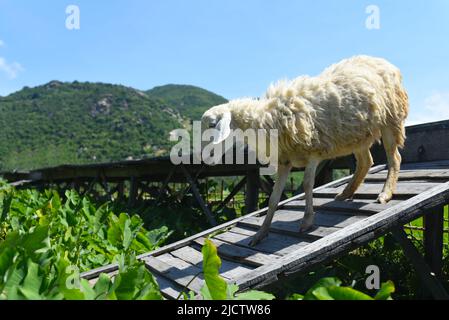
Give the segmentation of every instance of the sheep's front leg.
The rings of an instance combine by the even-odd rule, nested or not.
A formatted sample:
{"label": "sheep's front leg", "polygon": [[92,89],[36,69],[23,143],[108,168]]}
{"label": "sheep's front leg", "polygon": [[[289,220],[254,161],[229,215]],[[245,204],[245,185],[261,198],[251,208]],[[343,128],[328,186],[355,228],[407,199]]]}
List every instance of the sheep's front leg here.
{"label": "sheep's front leg", "polygon": [[275,182],[271,196],[270,195],[268,210],[264,221],[261,227],[251,241],[250,245],[253,246],[257,245],[259,242],[267,236],[274,214],[276,210],[286,183],[291,169],[291,164],[287,165],[280,165],[278,169],[278,177]]}
{"label": "sheep's front leg", "polygon": [[305,170],[304,177],[304,187],[306,204],[305,213],[300,226],[300,233],[304,232],[311,228],[313,224],[314,217],[313,200],[313,189],[315,182],[316,169],[321,161],[315,160],[311,160],[307,165]]}

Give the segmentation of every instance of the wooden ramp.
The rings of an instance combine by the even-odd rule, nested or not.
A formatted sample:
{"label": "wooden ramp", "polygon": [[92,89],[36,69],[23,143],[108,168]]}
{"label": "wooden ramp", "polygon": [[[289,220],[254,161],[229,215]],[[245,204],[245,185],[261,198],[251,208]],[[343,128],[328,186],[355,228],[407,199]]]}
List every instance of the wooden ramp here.
{"label": "wooden ramp", "polygon": [[[406,164],[401,169],[400,178],[394,199],[386,205],[377,204],[375,200],[382,188],[387,172],[385,165],[372,168],[364,183],[359,189],[352,201],[337,202],[332,199],[344,188],[350,177],[335,181],[314,190],[314,200],[316,216],[314,229],[306,234],[298,234],[299,225],[304,213],[304,194],[283,201],[274,217],[269,236],[254,248],[249,246],[250,239],[256,233],[263,221],[266,208],[141,256],[140,257],[155,276],[165,297],[173,299],[178,297],[181,291],[199,291],[204,282],[200,274],[202,264],[201,247],[206,237],[210,236],[217,247],[222,261],[221,275],[228,281],[239,285],[241,290],[252,288],[259,288],[338,256],[377,238],[391,231],[395,232],[399,242],[409,248],[408,253],[415,254],[401,233],[403,225],[449,202],[449,161]],[[114,275],[118,266],[111,265],[82,274],[84,278],[94,281],[102,271]],[[421,263],[417,257],[418,268],[422,267],[425,273],[429,271],[427,265]],[[438,297],[439,286],[430,279],[430,286],[434,286]],[[439,296],[445,297],[444,289]]]}

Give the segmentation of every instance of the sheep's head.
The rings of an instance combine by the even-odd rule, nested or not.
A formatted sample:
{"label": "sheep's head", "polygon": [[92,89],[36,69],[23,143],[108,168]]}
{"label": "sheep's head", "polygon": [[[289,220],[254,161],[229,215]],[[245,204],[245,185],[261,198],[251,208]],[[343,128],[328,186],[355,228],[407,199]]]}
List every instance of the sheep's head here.
{"label": "sheep's head", "polygon": [[217,131],[214,136],[213,143],[218,144],[224,141],[231,133],[231,127],[232,117],[230,109],[228,103],[213,107],[206,111],[203,115],[201,120],[201,124],[202,130],[213,129]]}

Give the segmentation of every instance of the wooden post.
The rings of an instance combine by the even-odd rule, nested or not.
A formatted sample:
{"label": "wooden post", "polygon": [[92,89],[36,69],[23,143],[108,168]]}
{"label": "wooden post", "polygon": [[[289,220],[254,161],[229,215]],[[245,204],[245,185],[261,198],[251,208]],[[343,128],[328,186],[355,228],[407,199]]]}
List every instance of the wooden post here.
{"label": "wooden post", "polygon": [[133,177],[131,177],[130,182],[130,187],[129,194],[128,205],[129,207],[133,207],[135,205],[137,198],[138,192],[138,188],[139,182],[137,178]]}
{"label": "wooden post", "polygon": [[399,243],[404,251],[405,255],[410,259],[417,273],[425,287],[426,287],[435,299],[440,300],[448,300],[449,296],[445,289],[424,259],[408,237],[405,231],[401,228],[396,228],[392,233],[397,242]]}
{"label": "wooden post", "polygon": [[315,187],[318,187],[329,183],[333,181],[333,171],[331,167],[330,168],[331,161],[323,161],[322,164],[321,168],[317,168],[319,169],[315,180]]}
{"label": "wooden post", "polygon": [[[164,181],[163,182],[159,190],[159,192],[155,202],[158,203],[161,199],[163,195],[163,194],[167,188],[170,181],[176,170],[176,167],[173,167],[173,169],[171,169],[168,175]],[[176,191],[176,184],[174,184],[175,188]]]}
{"label": "wooden post", "polygon": [[295,192],[294,187],[294,178],[292,177],[291,176],[290,181],[291,186],[289,192],[290,190],[290,195],[293,196],[294,194],[294,190]]}
{"label": "wooden post", "polygon": [[424,242],[425,258],[427,263],[430,267],[432,271],[437,277],[441,277],[442,273],[443,257],[443,239],[444,217],[444,206],[440,206],[430,210],[426,214],[423,218],[424,222]]}
{"label": "wooden post", "polygon": [[122,181],[121,180],[118,184],[117,188],[118,192],[118,199],[121,200],[123,199],[124,195],[124,182]]}
{"label": "wooden post", "polygon": [[259,192],[260,180],[259,182],[260,176],[260,169],[257,169],[253,170],[247,171],[246,187],[246,194],[245,201],[246,213],[250,213],[256,211],[258,208]]}
{"label": "wooden post", "polygon": [[190,185],[190,189],[191,189],[194,196],[205,214],[209,222],[212,226],[216,226],[217,222],[212,213],[207,205],[208,204],[204,201],[198,188],[196,182],[186,168],[182,165],[181,164],[181,168],[183,172],[183,173]]}

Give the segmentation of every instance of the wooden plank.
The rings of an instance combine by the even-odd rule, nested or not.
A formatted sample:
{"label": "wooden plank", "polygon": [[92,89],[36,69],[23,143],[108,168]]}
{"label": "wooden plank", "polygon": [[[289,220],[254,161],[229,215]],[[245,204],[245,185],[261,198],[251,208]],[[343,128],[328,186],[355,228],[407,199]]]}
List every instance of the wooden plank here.
{"label": "wooden plank", "polygon": [[275,233],[270,233],[262,242],[252,248],[249,244],[256,231],[242,228],[240,227],[231,228],[231,231],[216,235],[214,238],[246,248],[251,248],[258,251],[278,255],[284,255],[295,251],[305,246],[311,242],[307,239],[300,239],[284,235],[283,236]]}
{"label": "wooden plank", "polygon": [[163,275],[165,277],[173,281],[182,287],[189,289],[195,292],[199,292],[203,285],[204,281],[198,278],[197,274],[191,274],[185,271],[172,266],[162,261],[155,257],[150,256],[142,259],[145,263],[148,269],[152,272]]}
{"label": "wooden plank", "polygon": [[[355,222],[365,219],[368,216],[364,215],[346,215],[335,212],[324,210],[315,210],[314,224],[318,226],[343,228]],[[281,221],[293,223],[298,223],[298,226],[304,216],[304,211],[278,210],[274,216],[273,221]],[[264,217],[258,217],[259,221],[263,222]]]}
{"label": "wooden plank", "polygon": [[162,276],[156,273],[152,273],[155,279],[159,286],[161,292],[164,297],[170,299],[177,299],[182,296],[181,293],[187,291],[180,286],[174,282],[169,280]]}
{"label": "wooden plank", "polygon": [[425,257],[427,262],[431,269],[436,275],[438,277],[442,277],[443,257],[443,243],[444,237],[443,233],[444,227],[444,206],[440,206],[433,209],[429,210],[424,217],[424,245]]}
{"label": "wooden plank", "polygon": [[[400,182],[397,186],[396,192],[394,194],[394,198],[409,198],[438,186],[441,183],[412,183]],[[376,198],[382,191],[383,187],[383,183],[365,183],[360,186],[355,195],[354,198]],[[345,186],[341,186],[336,188],[327,188],[314,192],[314,196],[319,197],[332,197],[336,195],[344,190]]]}
{"label": "wooden plank", "polygon": [[438,186],[401,203],[396,206],[352,224],[328,236],[318,240],[310,244],[298,251],[287,255],[274,261],[269,265],[262,266],[256,269],[244,277],[237,279],[237,285],[239,285],[241,290],[251,287],[251,288],[263,286],[275,280],[280,274],[295,273],[313,265],[327,260],[342,252],[346,252],[366,243],[385,233],[398,225],[402,225],[422,215],[422,211],[440,204],[446,203],[449,199],[449,182]]}
{"label": "wooden plank", "polygon": [[[272,254],[268,254],[257,251],[250,248],[243,247],[222,241],[216,238],[211,239],[216,246],[220,257],[226,257],[226,258],[240,263],[244,263],[247,265],[258,267],[263,265],[268,264],[278,257],[278,256]],[[194,241],[200,246],[203,246],[205,238],[199,238]]]}
{"label": "wooden plank", "polygon": [[[304,234],[299,234],[299,222],[286,221],[278,220],[274,220],[270,226],[270,230],[271,232],[294,237],[299,237],[303,239],[308,239],[315,240],[324,237],[333,233],[339,230],[341,228],[331,227],[315,226]],[[238,226],[257,229],[261,227],[263,220],[259,219],[255,217],[251,217],[239,223]]]}
{"label": "wooden plank", "polygon": [[[194,248],[187,246],[171,252],[170,254],[175,257],[182,261],[187,262],[188,264],[196,266],[200,271],[202,270],[203,258],[202,253]],[[221,258],[221,265],[220,272],[221,276],[230,280],[236,277],[243,275],[248,272],[250,272],[253,268],[246,266]]]}
{"label": "wooden plank", "polygon": [[[143,254],[138,256],[139,260],[149,256],[156,256],[179,248],[188,245],[195,240],[228,228],[235,225],[239,222],[248,217],[261,215],[266,213],[269,208],[266,207],[252,213],[235,219],[215,227],[213,227],[204,231],[173,243],[148,253]],[[82,277],[86,279],[90,279],[102,272],[110,272],[117,269],[118,265],[114,263],[82,273]],[[342,185],[346,183],[353,177],[347,176],[315,189],[315,192],[325,188]],[[304,199],[305,194],[303,193],[288,199],[280,202],[278,207],[280,207],[291,201]],[[370,169],[369,173],[375,173],[385,169],[387,165],[379,165]]]}
{"label": "wooden plank", "polygon": [[[399,177],[399,181],[420,180],[449,180],[449,171],[445,169],[435,169],[431,170],[424,169],[420,170],[401,170]],[[365,180],[367,182],[385,182],[387,175],[387,171],[383,171],[375,174],[368,175]]]}
{"label": "wooden plank", "polygon": [[437,278],[425,261],[419,252],[408,237],[404,230],[402,228],[398,228],[393,231],[393,235],[396,240],[400,244],[403,249],[406,256],[410,259],[423,283],[428,289],[436,300],[449,300],[449,296],[442,285]]}
{"label": "wooden plank", "polygon": [[188,262],[191,264],[196,265],[199,267],[201,267],[203,261],[203,257],[201,252],[189,246],[186,246],[170,252],[172,255],[178,258]]}
{"label": "wooden plank", "polygon": [[[167,264],[180,270],[186,271],[189,274],[194,275],[200,273],[201,273],[202,270],[200,266],[193,264],[190,263],[173,255],[171,254],[173,253],[165,253],[165,254],[157,256],[157,259]],[[197,277],[202,280],[202,275],[201,274]]]}
{"label": "wooden plank", "polygon": [[448,151],[446,154],[446,160],[434,161],[425,161],[410,163],[405,163],[401,165],[401,170],[415,170],[420,169],[418,170],[427,169],[449,169],[449,160],[447,160],[447,156],[449,153]]}
{"label": "wooden plank", "polygon": [[[337,211],[343,214],[347,214],[351,215],[358,214],[362,214],[366,215],[376,213],[382,211],[398,204],[403,201],[397,200],[392,200],[386,204],[381,204],[377,203],[374,199],[360,199],[341,201],[337,201],[332,198],[314,198],[314,210],[323,210]],[[305,200],[295,200],[297,201],[292,201],[284,205],[282,208],[288,210],[305,210]]]}

